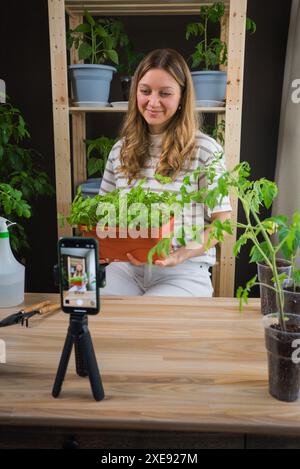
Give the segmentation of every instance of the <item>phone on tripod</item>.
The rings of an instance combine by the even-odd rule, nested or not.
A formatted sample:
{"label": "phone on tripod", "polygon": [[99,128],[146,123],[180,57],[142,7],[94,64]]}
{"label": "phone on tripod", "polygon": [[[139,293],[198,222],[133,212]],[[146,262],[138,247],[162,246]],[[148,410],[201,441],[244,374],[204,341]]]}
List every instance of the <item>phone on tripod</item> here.
{"label": "phone on tripod", "polygon": [[98,244],[94,238],[68,237],[64,237],[59,240],[58,245],[59,277],[61,301],[62,310],[67,313],[72,314],[80,313],[85,314],[97,314],[100,308],[99,287],[99,267]]}

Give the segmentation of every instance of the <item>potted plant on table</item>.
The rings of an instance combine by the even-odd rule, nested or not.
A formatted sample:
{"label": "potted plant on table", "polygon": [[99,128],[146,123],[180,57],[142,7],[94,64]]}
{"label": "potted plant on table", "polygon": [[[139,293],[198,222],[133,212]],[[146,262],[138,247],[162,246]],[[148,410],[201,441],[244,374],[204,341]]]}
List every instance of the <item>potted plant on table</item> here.
{"label": "potted plant on table", "polygon": [[84,14],[86,21],[75,28],[68,31],[67,40],[67,49],[74,47],[78,50],[79,60],[86,60],[85,64],[75,64],[69,66],[74,101],[76,105],[106,105],[109,99],[110,83],[116,68],[109,65],[104,65],[105,62],[110,61],[118,65],[118,55],[115,49],[120,44],[127,40],[127,36],[123,32],[123,26],[120,20],[108,18],[99,18],[95,20],[86,9]]}
{"label": "potted plant on table", "polygon": [[287,217],[278,217],[277,224],[278,222],[278,237],[280,241],[285,240],[281,248],[281,250],[285,258],[289,260],[290,264],[290,271],[288,277],[283,281],[284,297],[284,311],[288,313],[300,314],[300,270],[296,266],[297,260],[299,264],[300,242],[300,210],[292,216],[292,221],[289,225]]}
{"label": "potted plant on table", "polygon": [[[196,68],[202,65],[203,71],[193,71],[192,74],[197,101],[209,101],[224,102],[226,92],[227,72],[216,70],[216,67],[227,64],[227,44],[218,37],[209,38],[209,24],[220,24],[225,12],[225,4],[222,2],[218,2],[211,5],[204,5],[200,7],[200,21],[195,23],[188,24],[186,30],[186,38],[188,40],[192,36],[200,37],[200,41],[196,45],[196,51],[191,55],[192,63],[191,67]],[[256,27],[254,22],[248,17],[246,23],[246,29],[255,33]]]}
{"label": "potted plant on table", "polygon": [[[300,233],[300,211],[293,216],[293,223],[288,226],[285,217],[279,216],[263,218],[260,213],[262,207],[270,208],[277,193],[277,187],[275,183],[264,178],[254,181],[250,181],[250,167],[248,163],[242,162],[231,171],[226,171],[219,179],[216,186],[211,192],[212,196],[217,198],[227,196],[231,189],[241,203],[246,219],[246,223],[230,222],[232,228],[239,228],[241,233],[234,246],[234,255],[238,255],[241,248],[249,242],[253,244],[250,254],[250,262],[263,261],[270,269],[272,273],[272,285],[263,285],[275,293],[277,300],[277,312],[264,316],[265,336],[266,347],[268,352],[269,376],[269,390],[272,396],[280,400],[291,402],[298,398],[300,385],[300,362],[297,353],[300,343],[300,315],[290,314],[286,309],[284,284],[288,274],[279,272],[277,261],[277,256],[281,249],[289,253],[295,253],[299,247]],[[257,275],[248,281],[245,287],[238,287],[237,296],[240,300],[240,306],[247,301],[250,290],[255,285],[262,285],[262,282],[257,282]],[[209,240],[214,239],[220,240],[228,226],[224,227],[218,219],[211,224],[211,230]],[[300,271],[294,268],[292,278],[294,285],[300,281]],[[277,242],[272,237],[277,230],[280,234]]]}
{"label": "potted plant on table", "polygon": [[[299,272],[296,268],[296,260],[300,245],[300,212],[297,212],[293,215],[291,224],[288,223],[288,217],[284,216],[272,217],[269,220],[275,224],[277,240],[284,243],[279,248],[285,258],[276,258],[276,265],[279,274],[285,274],[286,278],[283,283],[284,289],[285,312],[296,313],[300,313],[300,308],[299,287],[300,283]],[[259,257],[257,258],[258,272],[258,278],[260,282],[261,306],[262,314],[269,314],[277,311],[277,301],[275,292],[265,286],[264,284],[271,285],[274,283],[272,279],[273,275],[269,266]]]}

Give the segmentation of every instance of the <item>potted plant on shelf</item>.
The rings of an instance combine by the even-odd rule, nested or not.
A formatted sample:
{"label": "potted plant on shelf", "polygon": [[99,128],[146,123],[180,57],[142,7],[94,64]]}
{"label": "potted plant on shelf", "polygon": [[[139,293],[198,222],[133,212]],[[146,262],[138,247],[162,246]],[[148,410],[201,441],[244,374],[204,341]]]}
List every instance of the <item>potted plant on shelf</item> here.
{"label": "potted plant on shelf", "polygon": [[95,139],[88,139],[84,140],[87,150],[87,170],[88,180],[84,183],[80,185],[82,196],[90,196],[98,194],[100,187],[102,178],[106,165],[107,159],[112,148],[116,141],[116,139],[112,139],[105,136],[101,136]]}
{"label": "potted plant on shelf", "polygon": [[225,120],[223,119],[219,122],[218,122],[214,125],[210,124],[202,125],[202,131],[207,134],[212,136],[223,148],[225,144]]}
{"label": "potted plant on shelf", "polygon": [[[241,233],[234,246],[233,255],[237,256],[244,245],[251,241],[250,263],[263,260],[272,272],[272,285],[263,285],[277,295],[277,312],[264,316],[265,340],[268,354],[269,376],[269,390],[272,396],[280,400],[291,402],[298,398],[300,385],[300,361],[297,355],[297,349],[300,344],[300,315],[292,314],[286,311],[284,284],[287,278],[287,273],[280,273],[276,262],[278,253],[282,249],[287,249],[289,253],[294,252],[299,248],[300,232],[299,225],[300,211],[293,216],[293,223],[288,227],[285,217],[279,216],[262,218],[260,212],[262,207],[270,208],[277,193],[277,187],[275,183],[264,178],[254,181],[250,181],[250,167],[248,163],[242,162],[231,171],[227,171],[219,178],[216,186],[212,191],[212,196],[217,198],[227,196],[231,189],[241,203],[246,219],[246,223],[230,222],[232,228],[239,228]],[[238,287],[237,296],[240,300],[240,307],[247,301],[250,290],[255,285],[262,285],[262,282],[257,282],[257,275],[248,281],[245,287]],[[214,238],[220,241],[228,226],[224,227],[220,221],[211,223],[211,230],[209,240]],[[299,286],[300,270],[293,269],[292,281]],[[277,230],[280,234],[277,243],[272,237]]]}
{"label": "potted plant on shelf", "polygon": [[103,174],[106,166],[108,156],[113,146],[116,142],[116,139],[103,136],[101,136],[95,139],[89,139],[83,140],[87,146],[87,157],[88,161],[87,170],[89,178],[97,173]]}
{"label": "potted plant on shelf", "polygon": [[108,101],[111,81],[116,68],[109,65],[104,65],[105,62],[110,61],[118,65],[118,55],[115,49],[120,44],[127,40],[127,36],[124,36],[122,23],[120,20],[108,18],[99,18],[95,20],[86,9],[84,14],[86,21],[75,28],[68,31],[67,38],[67,49],[74,47],[78,50],[79,60],[84,60],[85,64],[75,64],[69,66],[73,94],[74,104],[79,105],[106,105]]}
{"label": "potted plant on shelf", "polygon": [[120,62],[118,66],[117,64],[117,69],[120,75],[121,86],[122,88],[123,99],[126,103],[129,99],[129,96],[132,77],[136,68],[138,64],[145,55],[142,53],[135,52],[134,47],[132,42],[128,39],[124,44],[124,46],[119,50]]}
{"label": "potted plant on shelf", "polygon": [[[203,71],[193,71],[192,75],[197,101],[216,101],[211,106],[224,101],[226,93],[227,75],[225,71],[216,70],[216,67],[227,64],[227,44],[218,37],[209,38],[209,23],[220,24],[221,20],[225,13],[225,4],[222,2],[218,2],[211,5],[204,5],[200,7],[200,21],[195,23],[188,23],[186,30],[186,38],[187,40],[192,36],[200,37],[200,41],[196,45],[196,51],[191,55],[192,63],[191,68],[203,67]],[[249,18],[246,19],[246,29],[255,32],[256,26],[254,22]],[[204,105],[210,105],[209,102]]]}

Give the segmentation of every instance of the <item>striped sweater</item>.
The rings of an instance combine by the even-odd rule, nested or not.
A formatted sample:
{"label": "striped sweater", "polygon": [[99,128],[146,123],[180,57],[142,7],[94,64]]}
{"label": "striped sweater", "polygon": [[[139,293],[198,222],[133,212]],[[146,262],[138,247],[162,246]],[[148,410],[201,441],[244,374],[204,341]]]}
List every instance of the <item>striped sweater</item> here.
{"label": "striped sweater", "polygon": [[[172,193],[180,193],[180,188],[183,182],[183,178],[187,175],[191,174],[197,167],[207,164],[213,159],[214,153],[222,151],[222,147],[212,138],[198,131],[196,135],[196,150],[195,155],[192,159],[190,168],[179,174],[176,180],[170,183],[163,184],[156,180],[154,176],[161,152],[162,134],[156,135],[149,134],[150,139],[149,154],[149,160],[142,172],[143,177],[147,177],[147,181],[142,185],[145,189],[149,188],[153,192],[158,192],[168,191]],[[117,188],[127,191],[132,187],[137,185],[140,179],[134,180],[129,188],[127,178],[118,172],[120,151],[122,146],[122,140],[118,140],[113,147],[108,158],[99,193],[103,195],[112,191]],[[221,205],[215,206],[213,210],[204,205],[204,217],[205,223],[209,223],[211,219],[211,214],[220,212],[231,211],[231,206],[228,198],[224,198]],[[215,264],[216,255],[215,248],[209,248],[203,255],[193,257],[191,260],[195,262],[205,262],[211,266]],[[191,177],[191,185],[188,190],[196,190],[207,184],[203,175],[195,181]],[[224,160],[220,160],[215,182],[208,188],[213,188],[220,173],[225,169]],[[176,248],[179,244],[174,237],[172,245]]]}

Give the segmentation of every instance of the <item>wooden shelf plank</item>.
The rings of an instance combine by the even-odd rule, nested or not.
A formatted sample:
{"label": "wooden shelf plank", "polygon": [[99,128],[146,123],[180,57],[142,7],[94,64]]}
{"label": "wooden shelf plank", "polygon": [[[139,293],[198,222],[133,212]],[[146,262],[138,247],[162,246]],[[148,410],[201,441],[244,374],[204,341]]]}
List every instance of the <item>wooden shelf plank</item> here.
{"label": "wooden shelf plank", "polygon": [[[171,15],[177,15],[184,14],[188,15],[192,14],[199,15],[199,5],[208,5],[214,3],[206,0],[191,0],[187,1],[179,0],[158,0],[154,1],[144,0],[120,0],[113,2],[106,0],[65,0],[66,10],[69,15],[80,14],[86,9],[93,15]],[[229,4],[229,0],[225,0],[225,4]]]}
{"label": "wooden shelf plank", "polygon": [[[78,107],[72,106],[70,107],[69,108],[69,112],[73,113],[88,112],[121,112],[127,112],[127,108],[119,107],[108,107],[110,106],[102,107]],[[223,107],[197,107],[196,110],[200,112],[207,113],[225,113],[227,108]]]}

